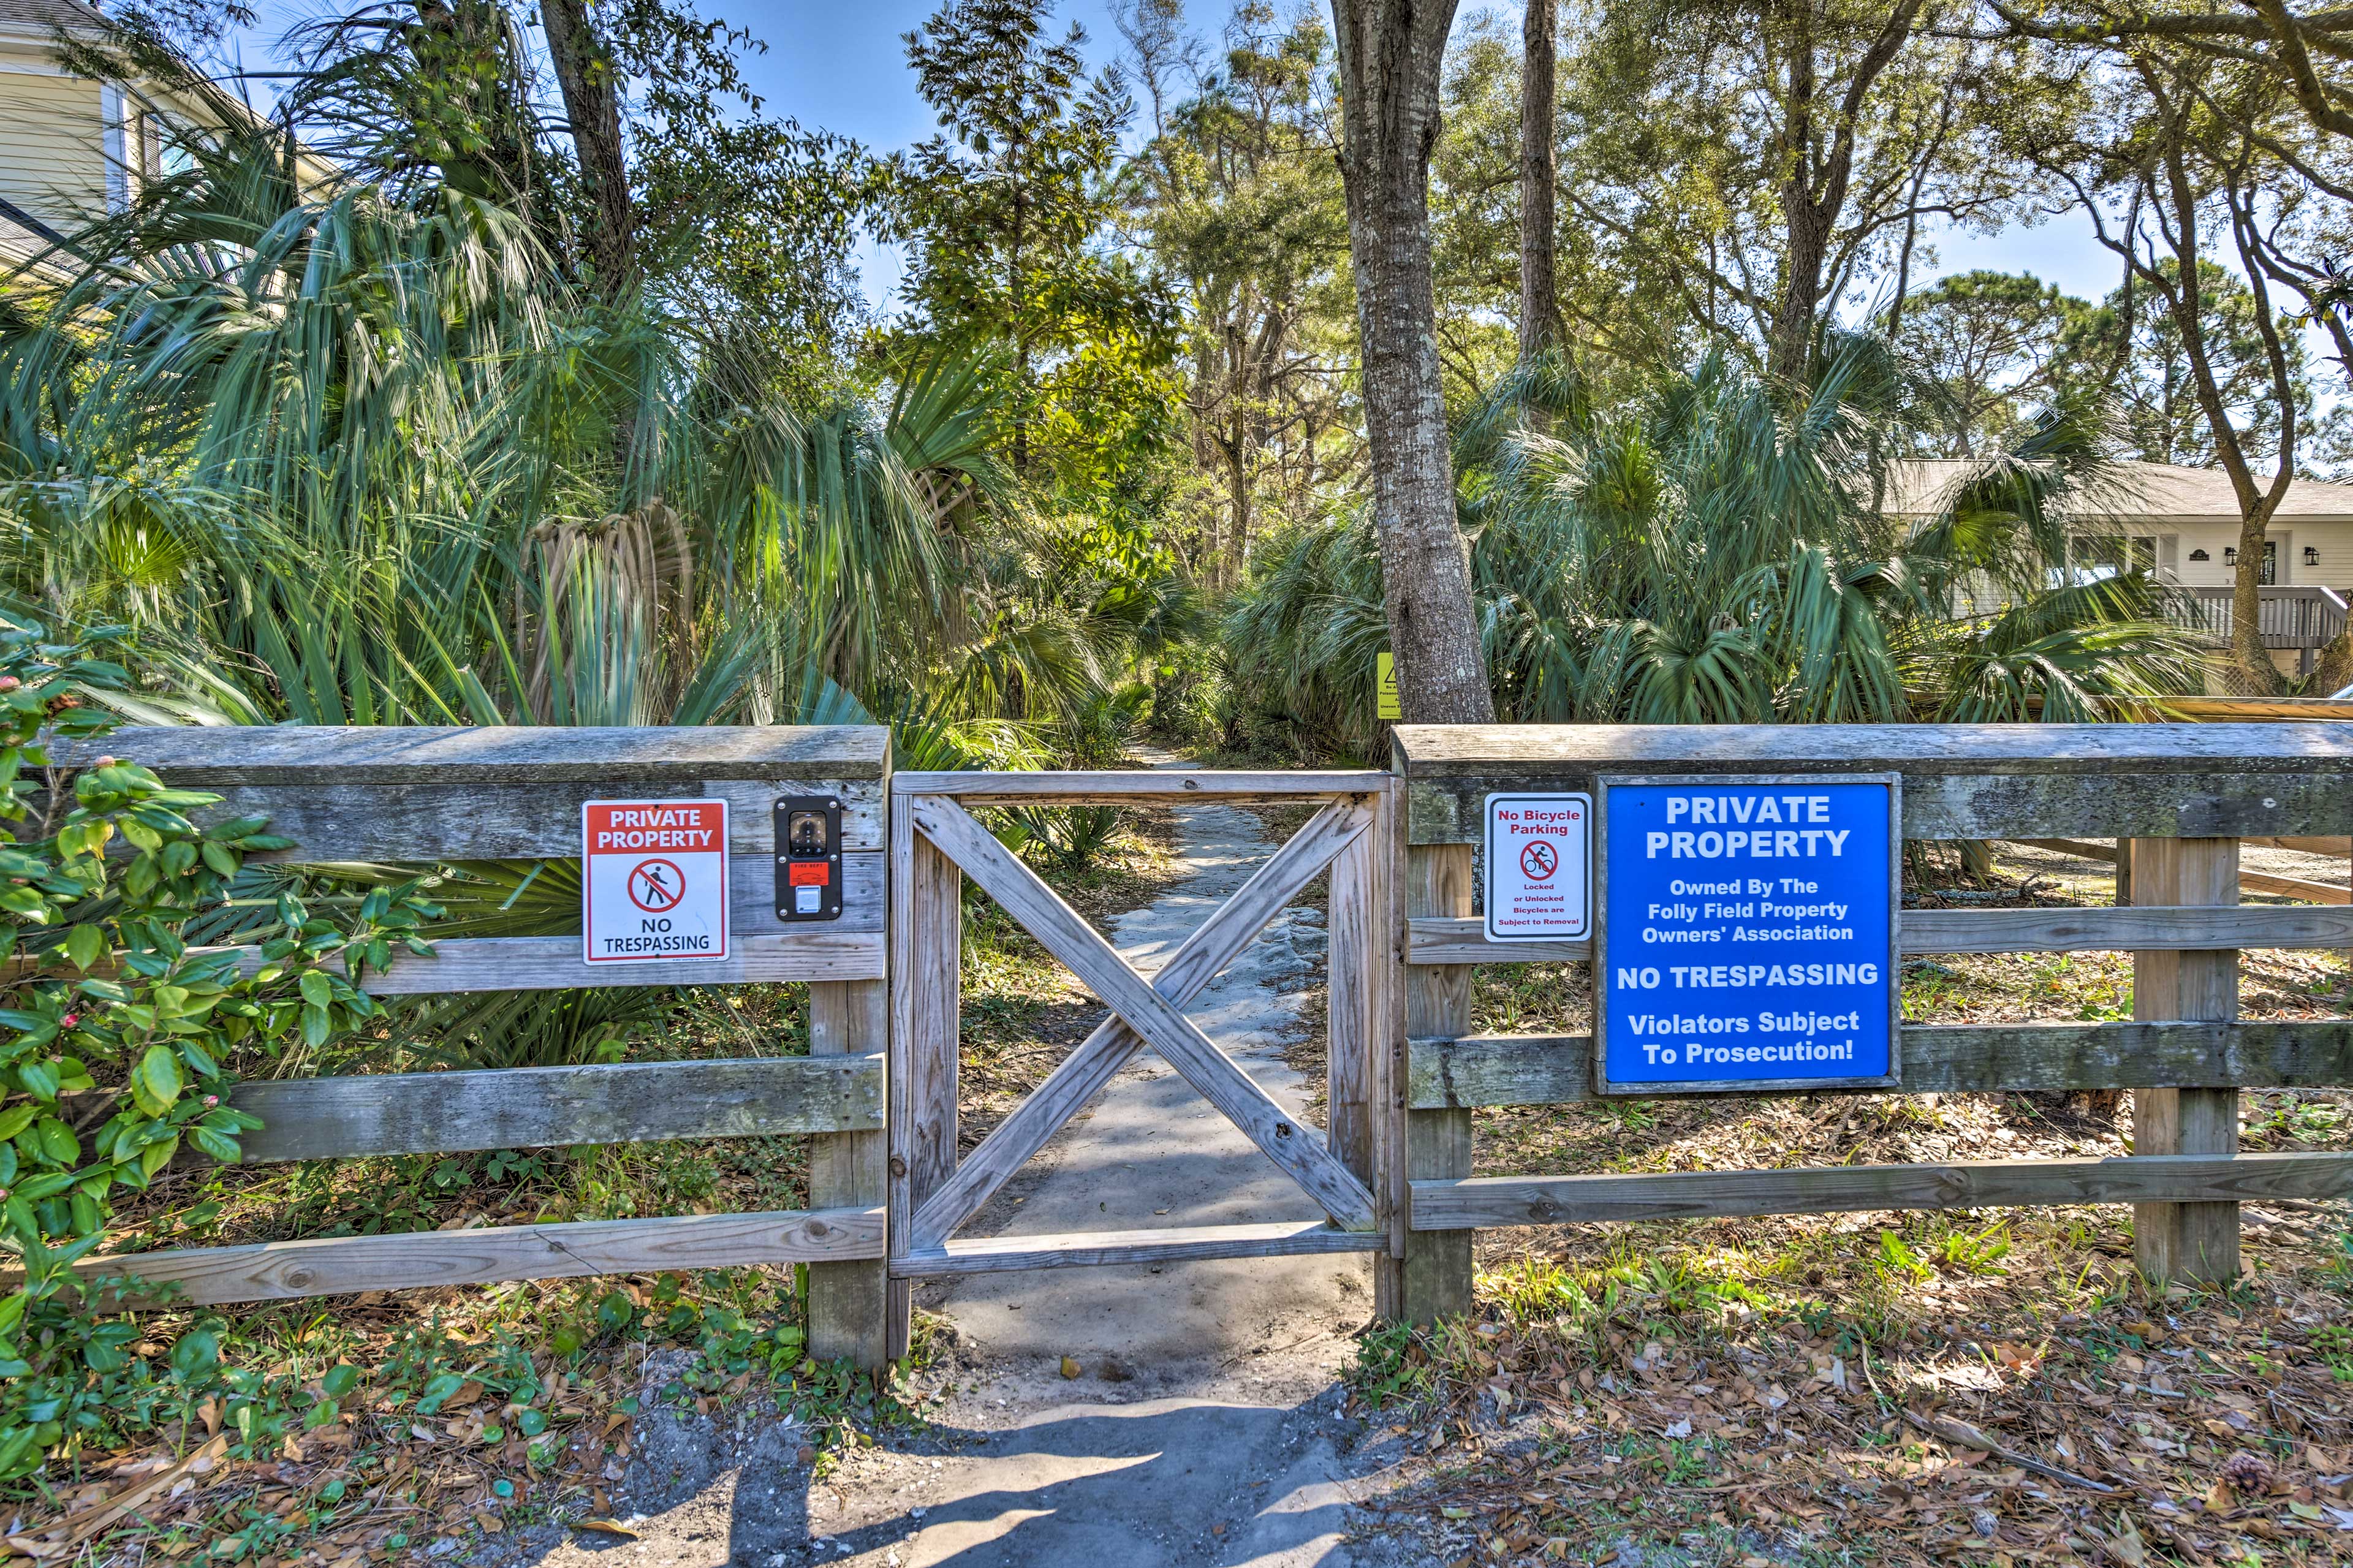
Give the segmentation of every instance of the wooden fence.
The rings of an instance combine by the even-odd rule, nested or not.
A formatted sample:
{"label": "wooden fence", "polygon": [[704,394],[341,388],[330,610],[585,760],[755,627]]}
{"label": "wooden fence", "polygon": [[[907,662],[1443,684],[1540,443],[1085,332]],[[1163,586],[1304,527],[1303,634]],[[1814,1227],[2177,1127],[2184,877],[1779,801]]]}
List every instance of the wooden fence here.
{"label": "wooden fence", "polygon": [[[1411,1221],[1403,1263],[1407,1315],[1417,1321],[1469,1307],[1475,1227],[1668,1217],[2096,1202],[2133,1202],[2138,1261],[2156,1279],[2235,1274],[2239,1199],[2336,1197],[2353,1192],[2353,1154],[2238,1154],[2239,1089],[2353,1084],[2353,1022],[2246,1023],[2237,1020],[2237,950],[2251,948],[2342,949],[2353,943],[2353,910],[2238,905],[2239,839],[2337,837],[2353,829],[2353,726],[2306,723],[2101,726],[1399,727],[1393,748],[1405,789],[1405,1113]],[[1568,1103],[1599,1098],[1589,1037],[1482,1037],[1472,1032],[1472,963],[1591,960],[1590,942],[1493,943],[1472,914],[1472,866],[1488,792],[1592,791],[1609,774],[1902,774],[1902,835],[1907,839],[2134,839],[2134,905],[2117,909],[1902,911],[1903,950],[1926,953],[2128,950],[2135,953],[2134,1023],[1903,1026],[1898,1092],[2135,1089],[2135,1154],[2127,1158],[1599,1175],[1472,1176],[1472,1113],[1475,1107]]]}
{"label": "wooden fence", "polygon": [[[1377,1312],[1418,1322],[1470,1307],[1475,1228],[1598,1220],[2130,1201],[2141,1265],[2158,1279],[2235,1273],[2240,1199],[2337,1197],[2353,1189],[2353,1155],[2238,1153],[2239,1089],[2353,1084],[2353,1022],[2243,1023],[2235,1016],[2238,950],[2353,948],[2353,908],[2239,906],[2238,843],[2353,835],[2353,726],[2295,723],[2079,726],[1399,727],[1391,773],[892,774],[883,729],[130,730],[104,742],[296,840],[298,863],[545,859],[580,855],[584,802],[605,797],[727,800],[733,950],[724,960],[588,964],[578,936],[445,940],[365,982],[379,994],[808,981],[811,1056],[249,1081],[233,1098],[266,1121],[244,1147],[259,1162],[792,1133],[812,1134],[808,1210],[524,1226],[145,1253],[84,1265],[180,1284],[197,1303],[754,1263],[808,1263],[811,1352],[873,1366],[903,1346],[913,1281],[982,1271],[1311,1252],[1374,1254]],[[1488,793],[1583,792],[1630,775],[1899,775],[1904,838],[2130,840],[2134,901],[2113,909],[1902,911],[1906,952],[2133,951],[2134,1023],[1901,1026],[1895,1092],[2134,1089],[2136,1153],[2125,1158],[1637,1174],[1472,1175],[1473,1110],[1600,1097],[1590,1037],[1473,1033],[1473,964],[1592,960],[1590,941],[1496,943],[1473,917],[1473,864]],[[1203,1229],[960,1240],[954,1235],[1025,1160],[1145,1047],[1157,1051],[1293,1179],[1325,1218]],[[1313,818],[1149,978],[1138,973],[977,822],[974,807],[1210,800],[1308,803]],[[956,1102],[962,880],[968,875],[1103,998],[1109,1016],[1029,1099],[959,1163]],[[1330,885],[1330,1132],[1303,1127],[1185,1019],[1182,1005],[1320,876]],[[839,803],[839,918],[807,923],[781,918],[776,806],[808,795]],[[66,767],[95,748],[59,748]]]}
{"label": "wooden fence", "polygon": [[[433,958],[402,955],[364,986],[388,995],[606,986],[810,981],[810,1056],[245,1081],[231,1100],[265,1121],[243,1141],[248,1161],[271,1161],[812,1133],[808,1210],[638,1218],[301,1240],[91,1258],[82,1270],[178,1283],[195,1303],[247,1301],[383,1289],[764,1263],[808,1263],[811,1352],[878,1365],[882,1356],[885,963],[883,849],[890,738],[883,728],[486,729],[288,728],[118,730],[102,747],[157,769],[171,784],[224,795],[200,820],[259,814],[298,847],[277,857],[295,863],[446,863],[579,857],[585,802],[596,799],[723,799],[729,803],[728,957],[590,964],[579,936],[439,939]],[[782,796],[838,799],[844,897],[839,920],[795,924],[778,918],[773,808]],[[98,746],[57,747],[59,765],[74,767]]]}

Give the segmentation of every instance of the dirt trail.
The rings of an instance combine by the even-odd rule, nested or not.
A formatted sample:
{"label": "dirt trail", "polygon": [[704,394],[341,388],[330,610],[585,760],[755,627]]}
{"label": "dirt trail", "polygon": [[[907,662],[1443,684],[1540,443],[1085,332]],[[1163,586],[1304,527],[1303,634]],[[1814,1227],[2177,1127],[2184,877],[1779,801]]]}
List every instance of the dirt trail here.
{"label": "dirt trail", "polygon": [[[813,1480],[792,1428],[663,1414],[642,1419],[629,1495],[637,1542],[565,1541],[531,1560],[568,1564],[617,1552],[625,1563],[776,1568],[822,1562],[868,1568],[1358,1568],[1400,1561],[1396,1545],[1347,1543],[1345,1480],[1358,1424],[1343,1416],[1338,1374],[1370,1310],[1368,1264],[1356,1257],[1326,1257],[1071,1270],[977,1278],[926,1289],[921,1301],[955,1325],[955,1389],[928,1433],[884,1450],[860,1449],[824,1480]],[[1020,1235],[1314,1218],[1313,1204],[1155,1056],[1143,1055],[979,1215],[965,1235]],[[1323,911],[1291,909],[1186,1011],[1272,1094],[1302,1113],[1315,1090],[1282,1059],[1323,968]],[[1131,961],[1149,973],[1276,847],[1252,816],[1222,805],[1178,807],[1179,847],[1191,873],[1148,907],[1116,918],[1109,935]]]}

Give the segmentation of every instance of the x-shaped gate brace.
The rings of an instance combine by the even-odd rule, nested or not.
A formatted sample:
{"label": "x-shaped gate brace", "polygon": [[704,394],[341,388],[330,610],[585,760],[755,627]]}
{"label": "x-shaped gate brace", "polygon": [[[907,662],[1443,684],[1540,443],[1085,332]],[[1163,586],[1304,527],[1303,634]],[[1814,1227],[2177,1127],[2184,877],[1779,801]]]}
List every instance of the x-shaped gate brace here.
{"label": "x-shaped gate brace", "polygon": [[[971,775],[901,775],[895,805],[908,849],[915,834],[973,879],[1113,1010],[1111,1016],[919,1203],[892,1240],[892,1274],[901,1279],[1064,1264],[1303,1252],[1382,1250],[1375,1197],[1313,1129],[1300,1123],[1179,1010],[1252,942],[1272,918],[1374,826],[1383,774],[1279,775],[1281,795],[1324,796],[1329,802],[1188,938],[1148,982],[948,793],[989,798],[991,781]],[[957,1242],[953,1235],[1146,1044],[1150,1046],[1324,1209],[1333,1225],[1287,1223]],[[1214,775],[1131,774],[994,775],[1020,796],[1091,800],[1183,795]],[[1266,795],[1265,774],[1257,789],[1241,780],[1217,794]]]}

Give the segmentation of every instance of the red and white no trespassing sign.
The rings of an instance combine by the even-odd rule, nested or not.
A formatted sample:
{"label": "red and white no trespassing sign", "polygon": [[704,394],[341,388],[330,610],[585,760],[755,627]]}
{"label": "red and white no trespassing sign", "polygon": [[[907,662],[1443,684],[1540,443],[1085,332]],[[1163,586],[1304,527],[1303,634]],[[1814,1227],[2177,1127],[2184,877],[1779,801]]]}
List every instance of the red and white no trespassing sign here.
{"label": "red and white no trespassing sign", "polygon": [[728,950],[727,805],[723,800],[587,801],[583,806],[585,958],[591,963],[725,958]]}

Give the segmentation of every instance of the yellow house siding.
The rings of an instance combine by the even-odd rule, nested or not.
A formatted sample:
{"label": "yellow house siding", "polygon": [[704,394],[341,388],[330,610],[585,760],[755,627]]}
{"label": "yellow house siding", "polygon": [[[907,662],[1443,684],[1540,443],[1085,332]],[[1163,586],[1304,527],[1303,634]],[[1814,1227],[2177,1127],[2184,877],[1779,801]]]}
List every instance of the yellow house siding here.
{"label": "yellow house siding", "polygon": [[0,196],[47,221],[62,226],[101,216],[106,208],[107,181],[101,87],[96,82],[27,69],[16,59],[0,58]]}

